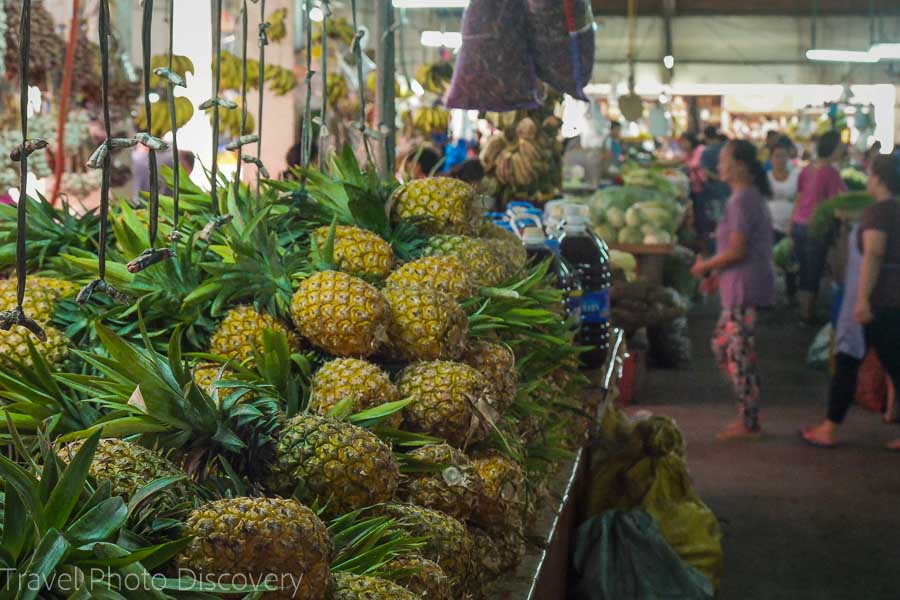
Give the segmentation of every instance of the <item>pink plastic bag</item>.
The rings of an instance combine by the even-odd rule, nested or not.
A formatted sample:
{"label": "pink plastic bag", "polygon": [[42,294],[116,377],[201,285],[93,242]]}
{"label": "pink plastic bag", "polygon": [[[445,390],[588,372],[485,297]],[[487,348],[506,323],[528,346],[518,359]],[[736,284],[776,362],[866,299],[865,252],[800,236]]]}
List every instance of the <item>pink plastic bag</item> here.
{"label": "pink plastic bag", "polygon": [[528,19],[532,33],[531,41],[535,56],[536,73],[539,79],[549,84],[558,91],[586,101],[583,89],[590,81],[593,68],[595,46],[594,25],[591,4],[588,0],[527,0]]}
{"label": "pink plastic bag", "polygon": [[446,103],[449,108],[502,112],[520,109],[534,108],[539,105],[538,87],[532,53],[529,47],[530,32],[526,18],[525,0],[472,0],[463,17],[462,31],[463,43],[457,59],[450,91]]}

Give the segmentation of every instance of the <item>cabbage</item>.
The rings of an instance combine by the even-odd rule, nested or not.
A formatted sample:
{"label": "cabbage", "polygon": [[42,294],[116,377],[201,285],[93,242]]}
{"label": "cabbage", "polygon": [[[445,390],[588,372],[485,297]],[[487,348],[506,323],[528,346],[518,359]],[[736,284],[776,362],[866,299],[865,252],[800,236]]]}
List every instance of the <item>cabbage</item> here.
{"label": "cabbage", "polygon": [[633,206],[625,212],[625,224],[629,227],[633,227],[638,228],[643,222],[643,218],[641,214],[640,208]]}
{"label": "cabbage", "polygon": [[611,242],[615,242],[618,238],[618,234],[617,230],[610,226],[605,224],[594,225],[594,232],[604,241],[608,243]]}
{"label": "cabbage", "polygon": [[618,243],[622,244],[637,245],[642,244],[645,235],[638,228],[630,227],[626,227],[619,231],[618,238]]}
{"label": "cabbage", "polygon": [[605,215],[607,223],[614,228],[618,229],[624,227],[626,224],[626,212],[619,208],[613,207],[606,211]]}
{"label": "cabbage", "polygon": [[657,231],[653,233],[646,234],[643,239],[643,244],[649,245],[672,244],[672,236],[668,232],[662,231]]}

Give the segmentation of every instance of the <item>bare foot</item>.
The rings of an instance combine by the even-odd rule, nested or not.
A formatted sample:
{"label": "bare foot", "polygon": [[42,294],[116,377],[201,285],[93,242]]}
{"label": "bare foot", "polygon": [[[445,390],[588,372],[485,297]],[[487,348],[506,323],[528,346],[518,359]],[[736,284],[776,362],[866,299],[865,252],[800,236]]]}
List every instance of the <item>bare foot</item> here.
{"label": "bare foot", "polygon": [[829,448],[833,448],[837,443],[837,426],[829,421],[826,421],[818,425],[811,426],[801,429],[799,433],[808,444],[815,446]]}
{"label": "bare foot", "polygon": [[888,450],[896,452],[900,452],[900,439],[897,439],[890,442],[885,446]]}
{"label": "bare foot", "polygon": [[748,439],[757,438],[761,435],[762,431],[761,427],[749,428],[741,419],[728,425],[717,434],[716,439],[719,441],[726,441],[736,439]]}

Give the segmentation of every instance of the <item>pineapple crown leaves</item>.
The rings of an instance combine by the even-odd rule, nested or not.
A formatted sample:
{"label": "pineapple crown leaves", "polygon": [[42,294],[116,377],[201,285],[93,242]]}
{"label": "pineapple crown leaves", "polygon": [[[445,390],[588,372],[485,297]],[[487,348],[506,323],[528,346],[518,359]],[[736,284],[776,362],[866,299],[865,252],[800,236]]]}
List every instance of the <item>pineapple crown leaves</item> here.
{"label": "pineapple crown leaves", "polygon": [[424,539],[411,537],[401,528],[393,518],[366,515],[372,509],[360,509],[331,520],[327,526],[335,551],[331,566],[332,572],[348,572],[360,575],[379,575],[385,573],[384,567],[394,558],[414,552],[423,545]]}
{"label": "pineapple crown leaves", "polygon": [[0,397],[6,419],[0,422],[0,429],[6,427],[7,431],[2,437],[13,435],[15,429],[34,434],[42,431],[51,436],[55,436],[88,427],[98,416],[97,410],[82,401],[82,397],[66,387],[59,385],[46,359],[38,352],[29,337],[27,342],[32,366],[14,360],[11,367],[0,367]]}
{"label": "pineapple crown leaves", "polygon": [[[47,585],[56,574],[78,568],[90,576],[90,585],[105,586],[100,572],[110,575],[132,573],[150,578],[149,569],[155,569],[169,561],[186,546],[189,540],[184,539],[153,546],[137,546],[122,543],[128,536],[125,527],[129,514],[129,508],[121,497],[111,495],[109,483],[94,487],[88,482],[88,473],[100,436],[95,434],[88,438],[64,469],[55,454],[46,444],[42,447],[44,465],[38,476],[5,457],[0,457],[0,472],[6,485],[0,553],[7,568],[2,598],[37,598],[44,588],[36,589],[27,582],[40,581]],[[164,598],[161,593],[147,597]]]}
{"label": "pineapple crown leaves", "polygon": [[[26,245],[27,265],[30,270],[43,269],[49,260],[72,249],[96,250],[100,220],[96,210],[88,210],[79,215],[64,197],[60,206],[55,207],[39,194],[37,200],[27,196],[28,233]],[[0,205],[0,270],[4,270],[14,265],[16,252],[16,207],[12,205]]]}

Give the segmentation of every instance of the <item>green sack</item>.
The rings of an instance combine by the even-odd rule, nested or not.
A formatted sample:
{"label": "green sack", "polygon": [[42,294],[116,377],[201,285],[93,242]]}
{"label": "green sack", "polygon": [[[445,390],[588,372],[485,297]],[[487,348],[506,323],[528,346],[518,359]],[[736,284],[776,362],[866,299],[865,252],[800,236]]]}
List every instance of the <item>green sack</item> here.
{"label": "green sack", "polygon": [[685,563],[664,539],[653,517],[642,509],[628,511],[611,511],[589,520],[580,526],[575,534],[572,567],[576,578],[571,597],[575,600],[710,600],[715,592],[713,585],[702,573]]}

